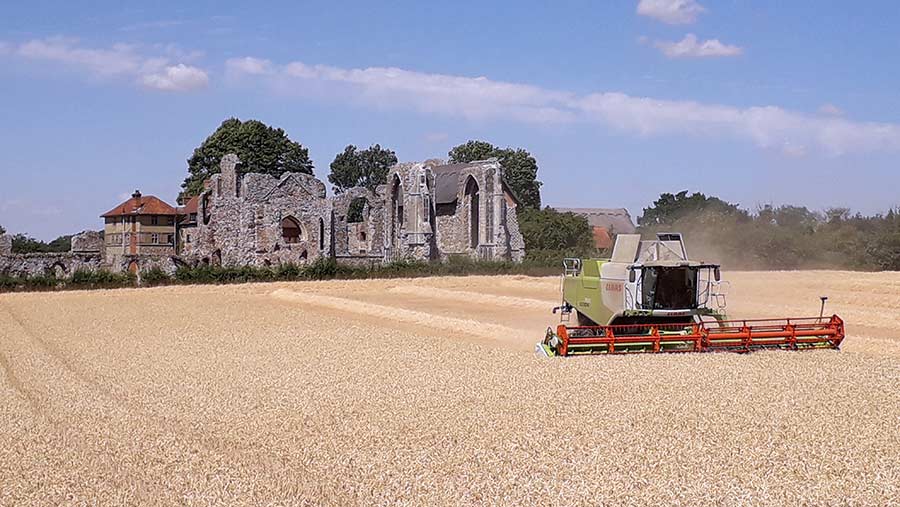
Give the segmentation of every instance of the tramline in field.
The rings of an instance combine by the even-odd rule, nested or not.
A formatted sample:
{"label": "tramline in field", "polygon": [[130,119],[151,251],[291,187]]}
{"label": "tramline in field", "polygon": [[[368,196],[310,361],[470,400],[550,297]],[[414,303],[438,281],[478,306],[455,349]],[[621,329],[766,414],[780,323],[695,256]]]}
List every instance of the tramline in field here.
{"label": "tramline in field", "polygon": [[552,311],[560,313],[560,323],[556,329],[549,328],[543,340],[536,345],[536,353],[548,356],[566,356],[582,354],[601,354],[722,351],[747,352],[763,349],[801,350],[820,349],[838,349],[845,335],[843,321],[836,315],[824,316],[826,297],[822,297],[819,317],[729,320],[724,312],[727,301],[719,265],[689,260],[681,233],[660,233],[655,240],[642,241],[640,235],[618,235],[611,259],[565,259],[562,280],[562,303]]}

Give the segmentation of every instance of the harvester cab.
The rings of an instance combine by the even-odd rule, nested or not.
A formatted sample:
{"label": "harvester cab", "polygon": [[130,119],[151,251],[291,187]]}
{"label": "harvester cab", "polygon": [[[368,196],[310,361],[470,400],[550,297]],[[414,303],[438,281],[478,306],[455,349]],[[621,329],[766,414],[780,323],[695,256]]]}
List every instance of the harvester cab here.
{"label": "harvester cab", "polygon": [[689,259],[681,233],[659,233],[653,240],[642,240],[640,235],[618,235],[611,259],[565,259],[561,285],[561,304],[552,310],[561,316],[556,330],[549,328],[544,339],[536,345],[536,352],[547,356],[639,352],[696,352],[719,350],[746,352],[761,348],[798,349],[815,348],[838,348],[844,334],[842,321],[836,316],[792,319],[728,320],[725,313],[727,282],[722,281],[720,265]]}

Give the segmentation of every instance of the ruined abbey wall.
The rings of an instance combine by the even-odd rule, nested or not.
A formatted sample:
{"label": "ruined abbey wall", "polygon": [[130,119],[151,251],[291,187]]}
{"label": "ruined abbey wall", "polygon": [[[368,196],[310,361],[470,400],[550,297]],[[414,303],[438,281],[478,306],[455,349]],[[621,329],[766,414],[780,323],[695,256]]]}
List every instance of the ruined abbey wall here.
{"label": "ruined abbey wall", "polygon": [[96,271],[102,269],[140,273],[157,267],[172,276],[179,266],[213,265],[232,266],[274,266],[287,263],[304,264],[327,257],[349,265],[372,265],[401,260],[442,261],[456,255],[475,259],[522,261],[525,246],[517,224],[516,200],[503,183],[502,167],[496,159],[463,164],[447,164],[435,160],[395,165],[388,174],[387,183],[374,189],[352,188],[328,199],[324,183],[309,174],[286,173],[279,178],[240,170],[240,161],[236,155],[226,155],[220,163],[220,174],[212,175],[199,198],[196,222],[192,220],[180,225],[179,237],[193,239],[180,245],[179,255],[172,255],[171,247],[109,259],[103,257],[103,238],[99,232],[87,231],[74,235],[70,254],[11,254],[11,237],[0,234],[0,275],[29,276],[48,274],[64,279],[78,270]]}
{"label": "ruined abbey wall", "polygon": [[462,256],[484,260],[507,260],[519,262],[524,258],[524,242],[518,227],[515,198],[503,184],[502,168],[496,159],[464,164],[447,164],[433,160],[422,163],[399,164],[390,171],[385,191],[385,248],[387,257],[432,260],[444,260],[452,256]]}
{"label": "ruined abbey wall", "polygon": [[[182,252],[182,256],[205,263],[229,266],[266,266],[287,263],[302,264],[329,255],[331,239],[331,202],[325,197],[325,185],[313,176],[295,173],[286,173],[280,178],[257,173],[238,174],[239,159],[232,154],[223,158],[221,173],[213,176],[200,198],[197,227],[192,244]],[[284,237],[284,224],[296,225],[300,232],[296,236]]]}

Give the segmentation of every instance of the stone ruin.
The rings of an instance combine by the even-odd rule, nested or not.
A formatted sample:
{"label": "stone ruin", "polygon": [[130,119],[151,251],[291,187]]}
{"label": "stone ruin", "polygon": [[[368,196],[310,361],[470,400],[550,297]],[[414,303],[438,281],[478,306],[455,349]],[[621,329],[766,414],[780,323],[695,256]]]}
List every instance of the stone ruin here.
{"label": "stone ruin", "polygon": [[326,198],[325,185],[313,176],[299,173],[286,173],[280,178],[258,173],[238,174],[239,158],[235,155],[227,155],[222,159],[220,174],[213,175],[207,182],[205,190],[200,195],[193,241],[182,250],[181,257],[206,264],[233,266],[267,266],[288,263],[302,264],[329,255],[331,242],[331,201]]}
{"label": "stone ruin", "polygon": [[199,199],[196,228],[191,234],[194,240],[179,253],[188,262],[232,266],[267,266],[288,263],[302,264],[322,258],[333,258],[342,264],[369,265],[401,260],[443,261],[454,255],[476,259],[521,261],[524,256],[524,242],[518,228],[516,209],[519,202],[503,181],[503,171],[497,159],[461,164],[444,164],[439,161],[399,164],[390,170],[387,183],[374,189],[352,188],[332,198],[326,197],[325,184],[310,174],[286,173],[279,178],[252,172],[241,173],[239,158],[233,154],[223,157],[219,173],[211,177]]}
{"label": "stone ruin", "polygon": [[0,256],[11,255],[12,251],[12,237],[7,234],[0,234]]}
{"label": "stone ruin", "polygon": [[83,231],[72,236],[71,241],[71,252],[74,253],[91,254],[95,253],[98,254],[102,252],[104,248],[104,241],[103,234],[99,231]]}
{"label": "stone ruin", "polygon": [[22,277],[45,276],[52,276],[58,279],[68,278],[77,271],[95,272],[105,266],[101,255],[102,235],[96,231],[85,231],[72,237],[72,247],[69,253],[38,253],[18,254],[12,252],[12,236],[5,234],[0,236],[0,276]]}
{"label": "stone ruin", "polygon": [[373,189],[354,187],[329,199],[323,182],[310,174],[286,173],[279,178],[250,171],[242,172],[237,155],[229,154],[222,158],[219,174],[211,176],[198,199],[196,219],[181,222],[177,237],[194,239],[180,243],[178,255],[130,255],[117,260],[105,259],[103,234],[87,230],[73,236],[71,252],[60,254],[12,254],[10,235],[0,235],[0,275],[27,276],[50,274],[62,279],[79,270],[145,271],[156,267],[171,275],[178,267],[204,264],[230,266],[271,266],[289,263],[303,264],[327,257],[349,265],[376,265],[400,260],[443,261],[455,256],[486,260],[522,261],[525,251],[517,220],[518,200],[504,181],[502,168],[496,159],[460,164],[446,164],[438,160],[398,164],[389,171],[387,183]]}

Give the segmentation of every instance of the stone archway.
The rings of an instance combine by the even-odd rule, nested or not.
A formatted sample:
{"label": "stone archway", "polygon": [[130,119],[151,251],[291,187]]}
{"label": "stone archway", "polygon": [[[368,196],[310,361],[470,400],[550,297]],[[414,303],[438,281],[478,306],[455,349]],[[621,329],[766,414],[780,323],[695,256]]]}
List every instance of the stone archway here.
{"label": "stone archway", "polygon": [[480,189],[474,177],[469,176],[466,182],[465,189],[465,198],[468,210],[468,219],[469,247],[476,250],[480,242]]}
{"label": "stone archway", "polygon": [[391,185],[390,198],[390,245],[392,249],[392,254],[397,255],[400,244],[400,235],[403,224],[403,190],[401,181],[399,175],[395,174]]}
{"label": "stone archway", "polygon": [[54,277],[59,280],[67,277],[68,273],[68,268],[62,261],[57,261],[52,264],[48,270]]}
{"label": "stone archway", "polygon": [[285,243],[289,244],[298,243],[306,239],[304,231],[299,221],[292,216],[286,216],[281,220],[282,236]]}

